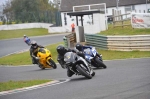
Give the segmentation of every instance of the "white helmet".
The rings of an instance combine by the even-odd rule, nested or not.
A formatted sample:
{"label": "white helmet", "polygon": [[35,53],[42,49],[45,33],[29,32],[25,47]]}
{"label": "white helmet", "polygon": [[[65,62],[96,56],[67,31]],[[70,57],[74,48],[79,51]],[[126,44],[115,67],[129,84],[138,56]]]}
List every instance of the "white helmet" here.
{"label": "white helmet", "polygon": [[33,48],[37,48],[37,42],[33,40],[31,43],[31,46],[33,46]]}

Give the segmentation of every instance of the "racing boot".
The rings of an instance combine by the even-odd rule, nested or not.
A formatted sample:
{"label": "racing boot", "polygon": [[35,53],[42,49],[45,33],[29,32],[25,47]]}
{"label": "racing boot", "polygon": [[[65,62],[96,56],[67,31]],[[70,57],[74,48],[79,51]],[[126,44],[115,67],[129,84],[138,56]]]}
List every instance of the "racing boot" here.
{"label": "racing boot", "polygon": [[73,72],[72,72],[68,67],[67,70],[67,76],[70,77],[75,73]]}

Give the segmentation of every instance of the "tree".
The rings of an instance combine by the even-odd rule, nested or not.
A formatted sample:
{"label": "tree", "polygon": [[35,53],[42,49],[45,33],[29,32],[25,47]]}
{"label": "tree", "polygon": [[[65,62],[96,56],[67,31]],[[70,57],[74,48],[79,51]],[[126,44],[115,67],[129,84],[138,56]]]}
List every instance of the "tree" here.
{"label": "tree", "polygon": [[14,19],[13,13],[11,7],[11,1],[6,1],[5,5],[3,5],[4,9],[3,10],[3,15],[4,13],[6,17],[4,17],[5,22],[7,22],[7,24],[9,20],[9,23]]}
{"label": "tree", "polygon": [[[11,0],[11,3],[10,1],[7,5],[6,3],[6,8],[4,10],[4,14],[8,14],[7,17],[15,19],[16,21],[27,22],[43,21],[42,22],[48,21],[48,17],[50,16],[48,16],[50,12],[54,12],[57,11],[57,10],[51,2],[48,1],[50,0]],[[53,17],[54,17],[54,15],[50,15]],[[12,17],[9,17],[10,16]]]}

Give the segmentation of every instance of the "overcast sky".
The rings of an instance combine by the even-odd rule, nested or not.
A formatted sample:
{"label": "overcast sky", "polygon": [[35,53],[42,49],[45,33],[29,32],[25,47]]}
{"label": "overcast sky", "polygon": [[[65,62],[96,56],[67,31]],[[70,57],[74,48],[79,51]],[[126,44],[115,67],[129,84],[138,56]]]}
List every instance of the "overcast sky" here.
{"label": "overcast sky", "polygon": [[[5,3],[5,2],[9,0],[0,0],[0,5]],[[49,0],[52,1],[54,0]]]}
{"label": "overcast sky", "polygon": [[0,4],[6,3],[5,2],[6,0],[0,0]]}

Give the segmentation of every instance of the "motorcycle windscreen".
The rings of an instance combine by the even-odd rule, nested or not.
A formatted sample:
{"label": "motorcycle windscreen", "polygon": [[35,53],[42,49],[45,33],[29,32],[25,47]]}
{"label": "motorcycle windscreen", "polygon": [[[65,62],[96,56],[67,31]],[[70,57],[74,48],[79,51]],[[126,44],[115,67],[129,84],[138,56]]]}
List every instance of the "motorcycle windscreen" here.
{"label": "motorcycle windscreen", "polygon": [[76,61],[77,57],[77,55],[75,53],[71,52],[67,52],[64,56],[64,61],[67,63],[74,63]]}
{"label": "motorcycle windscreen", "polygon": [[40,47],[39,52],[44,53],[45,53],[47,52],[43,49],[45,48],[41,48]]}
{"label": "motorcycle windscreen", "polygon": [[93,56],[91,55],[93,55],[91,51],[91,49],[85,49],[84,52],[85,54]]}

